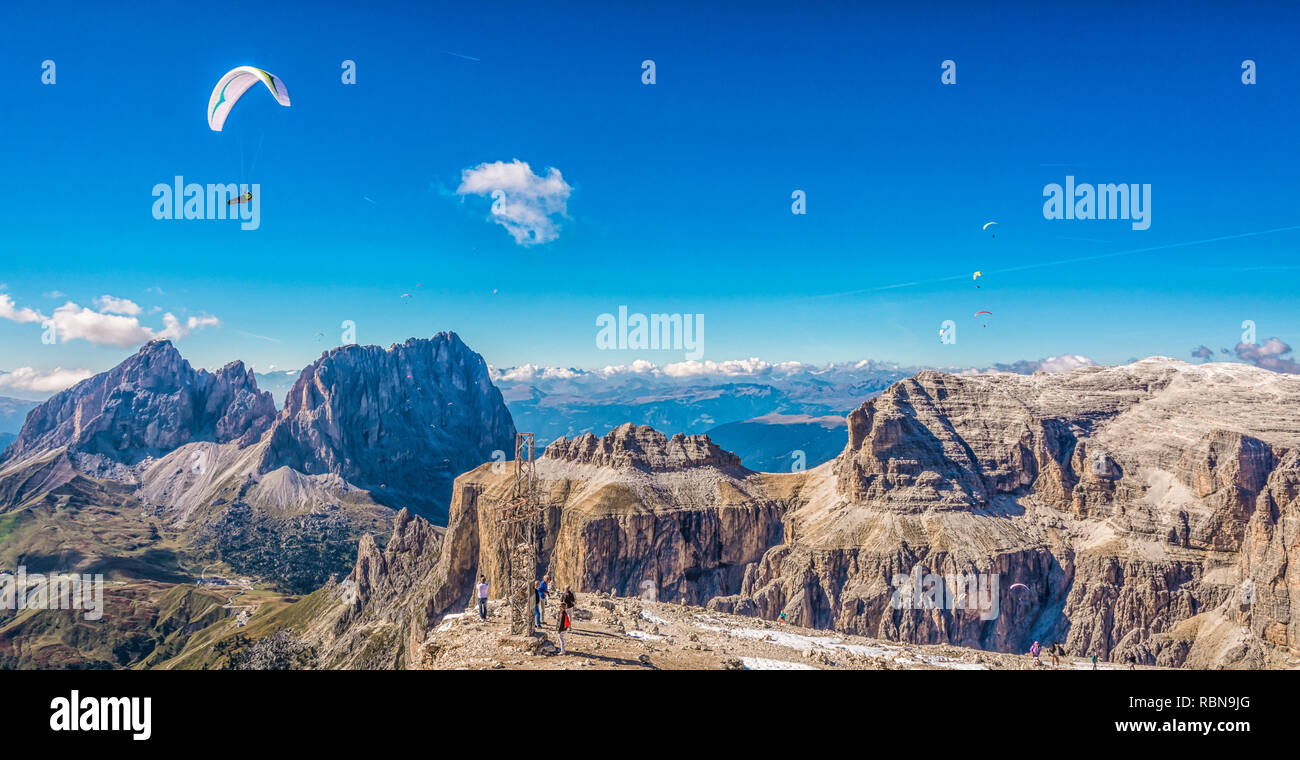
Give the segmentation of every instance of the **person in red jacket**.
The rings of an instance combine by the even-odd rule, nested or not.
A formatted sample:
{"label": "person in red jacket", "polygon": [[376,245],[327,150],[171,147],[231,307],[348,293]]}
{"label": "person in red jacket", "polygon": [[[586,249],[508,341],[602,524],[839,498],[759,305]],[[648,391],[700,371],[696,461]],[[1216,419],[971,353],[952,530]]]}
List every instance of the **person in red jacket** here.
{"label": "person in red jacket", "polygon": [[561,601],[557,615],[556,629],[560,647],[560,655],[566,654],[565,641],[565,633],[571,626],[570,618],[567,610],[569,605],[566,602],[569,597],[567,593]]}

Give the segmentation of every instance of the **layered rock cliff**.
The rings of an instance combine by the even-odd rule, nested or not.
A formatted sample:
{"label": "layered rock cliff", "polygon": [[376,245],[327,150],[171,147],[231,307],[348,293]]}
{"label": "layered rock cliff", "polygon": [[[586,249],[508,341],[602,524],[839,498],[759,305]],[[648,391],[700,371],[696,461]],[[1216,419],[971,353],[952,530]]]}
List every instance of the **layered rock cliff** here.
{"label": "layered rock cliff", "polygon": [[[922,642],[945,642],[1008,651],[1024,649],[1033,639],[1061,641],[1075,653],[1199,667],[1265,662],[1272,655],[1295,652],[1300,641],[1290,609],[1297,599],[1295,574],[1286,572],[1287,559],[1299,546],[1288,516],[1295,514],[1295,450],[1300,441],[1300,379],[1239,365],[1193,365],[1157,358],[1122,367],[1082,369],[1058,376],[956,376],[926,371],[899,383],[849,415],[848,445],[837,460],[807,474],[809,497],[789,515],[795,540],[772,550],[747,571],[741,594],[713,601],[716,609],[744,609],[768,618],[783,613],[802,624]],[[894,577],[917,568],[938,574],[981,573],[999,578],[999,615],[988,621],[972,610],[898,609],[891,604]],[[1253,633],[1236,646],[1196,646],[1196,630],[1215,630],[1207,619],[1226,620]],[[1245,587],[1253,588],[1253,602],[1242,603]]]}
{"label": "layered rock cliff", "polygon": [[[1300,641],[1292,609],[1300,600],[1300,584],[1288,561],[1300,547],[1300,395],[1300,379],[1239,365],[1192,365],[1157,357],[1121,367],[1091,367],[1060,375],[953,375],[927,371],[893,386],[849,415],[846,446],[837,459],[806,473],[750,473],[710,442],[624,426],[605,436],[556,441],[536,465],[543,506],[536,573],[550,572],[554,585],[623,595],[643,593],[668,601],[707,602],[712,609],[887,639],[1018,652],[1034,641],[1060,641],[1072,654],[1186,667],[1261,667],[1296,662]],[[508,466],[467,472],[457,484],[433,593],[421,600],[425,630],[443,613],[467,602],[474,576],[487,574],[498,597],[504,580],[492,507],[511,492]],[[959,596],[956,582],[981,578],[987,606]],[[938,577],[938,606],[913,596],[923,576]]]}

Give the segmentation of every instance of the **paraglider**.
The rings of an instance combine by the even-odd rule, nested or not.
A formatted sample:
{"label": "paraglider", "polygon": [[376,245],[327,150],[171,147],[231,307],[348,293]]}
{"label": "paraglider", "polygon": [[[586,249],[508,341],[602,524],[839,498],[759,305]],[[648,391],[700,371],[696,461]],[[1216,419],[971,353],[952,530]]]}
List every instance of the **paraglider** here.
{"label": "paraglider", "polygon": [[[995,225],[999,224],[995,221],[990,221],[983,225],[983,230],[987,231],[989,227]],[[995,238],[997,234],[990,235]]]}
{"label": "paraglider", "polygon": [[208,124],[213,131],[222,131],[225,122],[236,102],[252,87],[258,82],[262,82],[281,106],[290,107],[289,95],[283,81],[274,75],[261,69],[251,66],[239,66],[223,75],[216,84],[210,98],[207,114]]}
{"label": "paraglider", "polygon": [[[992,316],[992,312],[988,311],[978,311],[972,316],[977,317],[983,315]],[[987,323],[982,326],[987,327]]]}
{"label": "paraglider", "polygon": [[[982,276],[982,271],[975,271],[971,280],[975,281],[979,279],[978,278]],[[976,286],[977,288],[981,288],[977,283]]]}
{"label": "paraglider", "polygon": [[1029,588],[1025,584],[1021,583],[1014,583],[1009,587],[1009,591],[1016,589],[1018,587],[1026,590],[1024,591],[1029,591]]}

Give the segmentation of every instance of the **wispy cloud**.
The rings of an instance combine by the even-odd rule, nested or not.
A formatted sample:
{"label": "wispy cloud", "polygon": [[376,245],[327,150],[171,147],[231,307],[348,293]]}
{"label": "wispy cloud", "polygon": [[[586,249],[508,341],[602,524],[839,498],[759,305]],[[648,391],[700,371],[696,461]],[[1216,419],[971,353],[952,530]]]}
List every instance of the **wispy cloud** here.
{"label": "wispy cloud", "polygon": [[[1000,269],[982,269],[985,278],[991,274],[1023,271],[1075,263],[1105,259],[1164,250],[1175,249],[1290,231],[1300,230],[1300,224],[1278,228],[1225,235],[1201,239],[1111,252],[1028,264]],[[839,292],[808,296],[809,299],[829,298],[861,294],[949,281],[967,279],[971,276],[970,272],[948,276],[916,280],[905,282]]]}

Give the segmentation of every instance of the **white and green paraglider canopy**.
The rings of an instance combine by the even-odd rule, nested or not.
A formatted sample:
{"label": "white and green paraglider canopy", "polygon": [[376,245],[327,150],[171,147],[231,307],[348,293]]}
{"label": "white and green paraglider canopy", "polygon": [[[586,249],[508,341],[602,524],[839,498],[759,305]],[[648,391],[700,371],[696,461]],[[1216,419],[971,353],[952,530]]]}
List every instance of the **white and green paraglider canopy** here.
{"label": "white and green paraglider canopy", "polygon": [[208,124],[213,131],[221,131],[230,111],[243,94],[259,81],[263,83],[280,104],[286,107],[290,106],[290,99],[283,81],[273,74],[252,66],[239,66],[223,75],[214,88],[208,106]]}

